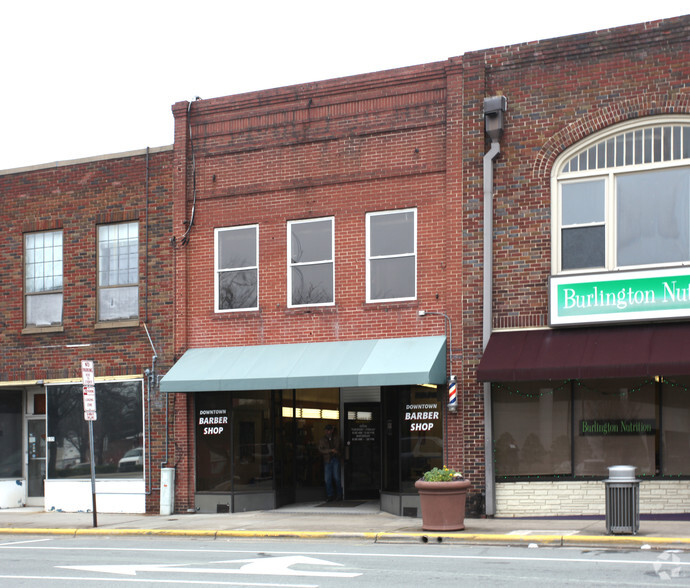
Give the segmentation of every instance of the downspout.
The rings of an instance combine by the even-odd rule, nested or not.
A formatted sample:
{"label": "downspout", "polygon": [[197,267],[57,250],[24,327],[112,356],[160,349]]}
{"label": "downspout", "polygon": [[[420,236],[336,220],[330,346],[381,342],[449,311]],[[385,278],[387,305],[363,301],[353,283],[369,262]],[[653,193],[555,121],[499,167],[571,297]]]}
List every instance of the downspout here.
{"label": "downspout", "polygon": [[[493,318],[492,314],[493,258],[493,196],[494,190],[493,161],[500,153],[500,139],[504,126],[504,113],[507,107],[507,99],[503,96],[484,98],[484,113],[485,131],[491,141],[491,146],[483,159],[484,213],[483,272],[483,333],[482,352],[486,349],[492,330]],[[493,516],[496,512],[495,485],[495,472],[493,454],[493,426],[491,392],[491,382],[483,383],[484,411],[485,465],[485,511],[487,516]]]}

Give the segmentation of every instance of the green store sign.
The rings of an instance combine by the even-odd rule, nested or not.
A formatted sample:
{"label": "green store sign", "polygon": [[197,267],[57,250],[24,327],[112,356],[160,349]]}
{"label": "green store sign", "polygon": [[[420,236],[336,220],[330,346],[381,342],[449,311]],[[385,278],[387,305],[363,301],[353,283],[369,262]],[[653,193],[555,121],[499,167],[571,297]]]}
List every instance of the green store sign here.
{"label": "green store sign", "polygon": [[578,324],[683,318],[690,317],[690,268],[668,270],[621,272],[593,275],[565,276],[555,276],[550,279],[550,324],[556,325]]}

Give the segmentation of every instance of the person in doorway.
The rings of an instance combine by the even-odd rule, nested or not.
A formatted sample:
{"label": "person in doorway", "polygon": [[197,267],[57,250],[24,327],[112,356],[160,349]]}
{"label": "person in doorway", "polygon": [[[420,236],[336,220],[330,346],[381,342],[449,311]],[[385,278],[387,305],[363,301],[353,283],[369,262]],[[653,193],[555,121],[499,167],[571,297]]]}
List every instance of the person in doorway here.
{"label": "person in doorway", "polygon": [[324,475],[328,502],[335,500],[342,501],[342,491],[340,471],[340,441],[333,425],[328,423],[325,428],[325,434],[320,440],[318,448],[324,459]]}

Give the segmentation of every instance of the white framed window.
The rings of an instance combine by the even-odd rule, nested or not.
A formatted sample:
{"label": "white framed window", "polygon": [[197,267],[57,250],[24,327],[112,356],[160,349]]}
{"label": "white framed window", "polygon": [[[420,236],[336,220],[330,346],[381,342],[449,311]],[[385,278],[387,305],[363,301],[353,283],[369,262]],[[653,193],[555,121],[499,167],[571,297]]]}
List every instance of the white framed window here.
{"label": "white framed window", "polygon": [[63,230],[55,230],[24,234],[24,266],[25,326],[30,327],[44,327],[61,325],[63,320]]}
{"label": "white framed window", "polygon": [[367,302],[410,300],[416,299],[417,269],[417,210],[412,208],[390,211],[368,213],[366,217],[366,251],[367,259],[366,272]]}
{"label": "white framed window", "polygon": [[288,222],[288,307],[334,305],[334,217],[321,218]]}
{"label": "white framed window", "polygon": [[138,222],[121,223],[98,226],[98,321],[128,320],[138,318],[139,297],[138,278],[139,271],[138,238]]}
{"label": "white framed window", "polygon": [[257,224],[237,227],[215,229],[215,312],[220,312],[258,309],[258,245],[259,229]]}
{"label": "white framed window", "polygon": [[679,265],[690,262],[690,117],[654,117],[626,123],[596,134],[566,151],[555,163],[552,179],[552,269],[554,274],[610,271]]}

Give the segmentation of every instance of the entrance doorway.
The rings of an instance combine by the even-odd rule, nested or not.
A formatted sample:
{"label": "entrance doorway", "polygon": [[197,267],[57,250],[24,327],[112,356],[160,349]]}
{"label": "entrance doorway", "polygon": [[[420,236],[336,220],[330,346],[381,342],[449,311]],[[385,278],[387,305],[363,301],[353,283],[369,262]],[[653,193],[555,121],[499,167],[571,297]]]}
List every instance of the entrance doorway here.
{"label": "entrance doorway", "polygon": [[344,438],[345,444],[345,498],[350,499],[378,499],[380,495],[381,483],[381,432],[380,403],[344,403],[345,422]]}
{"label": "entrance doorway", "polygon": [[27,453],[28,457],[27,476],[27,498],[26,502],[27,506],[44,506],[44,481],[46,477],[46,422],[45,417],[29,417],[27,420]]}

